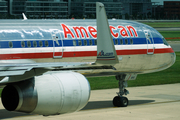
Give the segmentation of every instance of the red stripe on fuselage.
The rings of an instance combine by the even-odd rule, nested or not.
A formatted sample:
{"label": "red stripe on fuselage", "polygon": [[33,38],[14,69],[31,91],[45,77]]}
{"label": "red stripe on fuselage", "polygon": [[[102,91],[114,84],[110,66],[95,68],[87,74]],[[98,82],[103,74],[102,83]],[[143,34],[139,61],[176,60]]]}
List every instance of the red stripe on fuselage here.
{"label": "red stripe on fuselage", "polygon": [[[0,54],[0,60],[18,59],[36,59],[49,58],[53,58],[53,52],[46,52],[48,53],[43,52],[41,53],[25,53],[9,54]],[[63,52],[63,56],[64,58],[71,57],[96,57],[97,55],[97,51],[75,51],[71,52]],[[136,50],[132,49],[134,50],[117,50],[116,49],[117,55],[134,55],[143,54],[147,54],[147,49],[134,49]],[[154,54],[169,53],[174,53],[173,49],[171,48],[162,48],[160,49],[154,49]],[[148,49],[151,50],[152,52],[152,49]]]}

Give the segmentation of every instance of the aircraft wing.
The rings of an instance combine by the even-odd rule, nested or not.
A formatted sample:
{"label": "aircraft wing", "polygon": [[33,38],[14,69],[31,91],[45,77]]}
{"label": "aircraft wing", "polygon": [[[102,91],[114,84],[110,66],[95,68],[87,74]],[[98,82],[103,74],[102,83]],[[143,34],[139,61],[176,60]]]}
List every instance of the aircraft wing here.
{"label": "aircraft wing", "polygon": [[98,69],[114,69],[113,66],[109,65],[99,65],[93,62],[57,62],[53,63],[24,63],[4,64],[0,64],[0,84],[4,84],[13,82],[17,82],[23,80],[31,78],[31,77],[40,75],[48,71],[55,71],[72,70],[81,70]]}
{"label": "aircraft wing", "polygon": [[0,64],[0,77],[9,76],[19,75],[23,75],[25,72],[30,71],[33,69],[43,69],[48,71],[52,70],[50,71],[61,70],[74,70],[91,69],[112,69],[112,66],[97,65],[96,66],[94,62],[56,62],[54,63],[27,63],[21,64],[23,63],[6,64]]}

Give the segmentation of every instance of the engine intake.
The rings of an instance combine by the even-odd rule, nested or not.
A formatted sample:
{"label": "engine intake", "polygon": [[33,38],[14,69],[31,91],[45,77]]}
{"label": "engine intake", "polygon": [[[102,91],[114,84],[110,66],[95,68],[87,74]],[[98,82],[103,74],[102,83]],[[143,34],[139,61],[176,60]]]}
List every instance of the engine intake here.
{"label": "engine intake", "polygon": [[90,95],[90,86],[88,80],[82,75],[78,73],[72,72],[58,72],[60,73],[47,74],[19,82],[8,85],[3,89],[1,97],[3,105],[7,110],[11,111],[15,111],[45,115],[53,115],[67,113],[76,111],[82,109],[87,103],[89,99]]}

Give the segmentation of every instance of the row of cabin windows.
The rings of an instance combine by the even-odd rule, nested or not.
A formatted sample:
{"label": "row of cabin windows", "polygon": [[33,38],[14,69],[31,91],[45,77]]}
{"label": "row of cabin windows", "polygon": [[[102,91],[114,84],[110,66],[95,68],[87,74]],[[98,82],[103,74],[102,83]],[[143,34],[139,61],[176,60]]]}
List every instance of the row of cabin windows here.
{"label": "row of cabin windows", "polygon": [[[36,42],[38,41],[33,41],[33,43],[30,42],[32,41],[27,41],[27,47],[31,47],[31,45],[32,43],[33,47],[37,47],[38,44],[39,44],[40,47],[43,47],[43,42],[41,41],[39,41],[39,43]],[[13,42],[11,40],[9,43],[9,47],[12,48],[13,48]],[[21,41],[21,47],[25,48],[23,47],[25,47],[25,42],[23,41]],[[45,41],[44,45],[46,46],[44,47],[48,47],[49,45],[48,41]]]}
{"label": "row of cabin windows", "polygon": [[[113,44],[118,45],[119,44],[118,39],[115,39],[115,43]],[[122,46],[123,43],[123,39],[120,39],[120,43]],[[125,40],[125,44],[128,44],[128,39],[125,39],[124,42]],[[130,44],[133,44],[133,39],[130,39]]]}
{"label": "row of cabin windows", "polygon": [[[31,47],[31,41],[27,41],[27,47]],[[33,47],[37,47],[37,41],[33,41]],[[23,41],[21,41],[21,46],[24,47],[25,47],[25,42]],[[39,46],[42,47],[43,47],[43,42],[41,41],[39,41]],[[45,41],[45,47],[48,47],[49,45],[48,41]]]}
{"label": "row of cabin windows", "polygon": [[[78,46],[82,46],[82,40],[78,40]],[[83,40],[84,46],[87,46],[88,44],[87,40]],[[31,47],[31,41],[27,41],[27,47]],[[33,41],[33,47],[37,47],[37,41]],[[43,43],[44,42],[40,41],[38,43],[40,47],[43,47]],[[25,42],[23,41],[21,41],[21,47],[25,47]],[[49,45],[48,41],[45,41],[44,45],[46,46],[44,47],[48,47]],[[13,46],[13,44],[11,40],[9,43],[9,47],[12,48]],[[115,39],[115,43],[113,44],[118,45],[119,44],[118,39]],[[77,46],[77,44],[76,40],[73,40],[73,45],[76,46]],[[92,40],[89,40],[89,45],[93,45],[93,44]],[[123,40],[121,38],[120,40],[120,44],[122,45],[123,44]],[[125,44],[128,44],[128,39],[125,39]],[[130,44],[133,44],[133,39],[130,39]],[[94,45],[97,45],[97,40],[94,40]]]}
{"label": "row of cabin windows", "polygon": [[[83,42],[82,40],[78,40],[78,46],[82,46],[82,42],[84,43],[84,46],[87,46],[87,40],[83,40]],[[118,39],[115,39],[115,43],[114,44],[116,45],[121,44],[122,46],[123,42],[123,39],[120,39],[120,43],[119,44]],[[73,45],[76,46],[77,46],[77,44],[76,40],[73,40]],[[93,44],[92,40],[89,40],[89,45],[93,45]],[[125,44],[128,44],[128,39],[125,39]],[[133,44],[133,39],[130,39],[130,44]],[[94,40],[94,45],[97,45],[97,40]]]}
{"label": "row of cabin windows", "polygon": [[[82,46],[82,40],[78,40],[78,46]],[[84,46],[87,46],[88,44],[87,40],[83,40]],[[76,40],[73,40],[73,45],[76,46],[77,46],[77,44]],[[93,44],[92,40],[89,40],[89,45],[93,45]],[[94,45],[97,45],[97,40],[94,40]]]}

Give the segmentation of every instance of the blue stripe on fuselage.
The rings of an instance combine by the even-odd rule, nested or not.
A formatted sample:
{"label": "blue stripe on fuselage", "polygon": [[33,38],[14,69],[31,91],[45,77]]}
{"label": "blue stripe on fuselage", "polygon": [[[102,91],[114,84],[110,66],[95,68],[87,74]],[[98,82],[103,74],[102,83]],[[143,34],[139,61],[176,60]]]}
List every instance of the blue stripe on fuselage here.
{"label": "blue stripe on fuselage", "polygon": [[[74,46],[73,43],[73,41],[76,41],[76,46],[91,46],[95,46],[95,41],[96,39],[75,39],[71,40],[63,40],[63,46],[66,47],[70,47]],[[54,47],[53,46],[53,41],[51,40],[31,40],[30,39],[31,45],[32,46],[28,47],[27,42],[28,41],[30,40],[25,41],[24,39],[25,45],[25,47],[22,47],[21,42],[22,41],[18,41],[14,40],[12,41],[13,45],[13,48],[31,48],[35,46],[33,46],[33,41],[36,41],[37,43],[37,47],[40,47],[39,42],[40,41],[42,41],[43,45],[42,47],[47,47],[45,44],[45,41],[48,41],[48,47]],[[113,39],[115,46],[117,41],[119,43],[116,45],[121,45],[121,40],[121,39],[123,40],[123,44],[122,45],[127,45],[131,45],[131,43],[130,39],[134,40],[133,41],[134,46],[135,45],[140,44],[147,44],[147,41],[146,42],[146,38],[121,38],[117,38],[117,40],[115,39]],[[9,46],[9,42],[11,41],[0,41],[0,48],[10,48]],[[163,42],[161,38],[153,38],[154,42],[154,44],[163,44]],[[60,45],[61,47],[62,45],[62,44],[61,40],[58,40]],[[87,42],[87,45],[85,45],[84,40],[88,41]],[[58,47],[57,43],[55,42],[54,42],[56,47]],[[126,43],[125,39],[127,39],[128,43],[129,44],[126,44]],[[79,40],[81,41],[81,45],[79,45]],[[89,43],[91,43],[90,41],[92,40],[92,45]],[[152,43],[148,43],[149,44],[153,44]]]}

